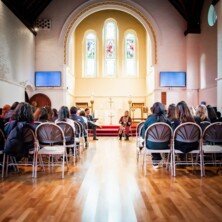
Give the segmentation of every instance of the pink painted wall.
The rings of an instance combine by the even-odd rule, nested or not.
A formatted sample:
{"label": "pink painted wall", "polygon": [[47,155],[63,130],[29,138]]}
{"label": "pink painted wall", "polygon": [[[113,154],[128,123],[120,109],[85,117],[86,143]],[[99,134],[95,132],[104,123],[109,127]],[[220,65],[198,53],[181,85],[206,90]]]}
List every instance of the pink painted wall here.
{"label": "pink painted wall", "polygon": [[200,41],[200,80],[199,101],[205,100],[203,101],[205,101],[209,104],[216,106],[217,100],[217,93],[216,84],[215,78],[217,78],[217,26],[210,27],[207,22],[207,18],[208,10],[209,7],[211,2],[210,0],[206,0],[204,4],[204,5],[201,18],[202,18]]}
{"label": "pink painted wall", "polygon": [[[168,103],[172,102],[177,103],[182,99],[187,101],[191,105],[197,105],[201,100],[205,100],[212,105],[216,105],[216,84],[215,79],[217,75],[217,34],[216,27],[209,27],[207,24],[207,10],[210,0],[206,0],[202,15],[202,34],[197,37],[185,37],[183,33],[186,29],[186,22],[171,4],[165,0],[133,0],[148,12],[158,28],[156,31],[157,39],[157,63],[154,68],[155,72],[153,97],[155,101],[160,101],[161,91],[169,91],[168,98]],[[44,18],[48,18],[52,19],[52,29],[49,31],[40,31],[36,38],[36,70],[59,70],[63,71],[63,45],[59,41],[59,37],[63,26],[66,20],[73,11],[80,5],[86,2],[85,0],[66,0],[65,2],[58,0],[54,0],[39,17]],[[188,78],[187,89],[168,89],[159,87],[159,71],[187,71]],[[57,107],[65,103],[65,96],[63,96],[64,99],[58,100],[52,105]],[[46,89],[45,93],[51,96],[51,89]],[[58,93],[66,92],[61,89]],[[193,45],[200,43],[197,45],[193,50]],[[63,90],[66,86],[64,80]],[[193,56],[191,60],[191,55]]]}

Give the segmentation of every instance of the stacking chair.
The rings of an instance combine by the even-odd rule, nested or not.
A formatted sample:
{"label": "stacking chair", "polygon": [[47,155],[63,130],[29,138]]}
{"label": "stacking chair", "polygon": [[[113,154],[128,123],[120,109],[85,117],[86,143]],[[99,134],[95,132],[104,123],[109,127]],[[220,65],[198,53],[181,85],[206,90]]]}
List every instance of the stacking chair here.
{"label": "stacking chair", "polygon": [[55,124],[57,125],[62,129],[64,134],[66,143],[66,148],[68,149],[68,153],[67,151],[69,157],[73,157],[73,163],[75,163],[76,153],[76,147],[75,132],[75,128],[73,126],[66,122],[63,121],[59,121]]}
{"label": "stacking chair", "polygon": [[[149,126],[145,132],[144,140],[144,144],[145,148],[144,152],[143,165],[146,173],[146,167],[147,163],[146,159],[147,155],[152,155],[152,153],[168,154],[168,159],[167,157],[166,165],[170,164],[169,163],[169,155],[171,158],[171,163],[170,161],[171,167],[171,172],[172,170],[172,156],[170,155],[171,153],[171,146],[173,133],[172,129],[168,124],[160,122],[156,123],[155,123]],[[147,146],[147,142],[149,141],[154,143],[158,143],[157,145],[160,143],[166,143],[168,147],[168,149],[159,149],[161,150],[155,149],[149,149]],[[153,165],[155,162],[152,161]]]}
{"label": "stacking chair", "polygon": [[144,147],[143,140],[141,133],[143,126],[145,122],[146,121],[143,121],[139,123],[136,128],[136,139],[137,155],[137,163],[139,159],[139,157],[141,154],[143,147]]}
{"label": "stacking chair", "polygon": [[[53,123],[46,122],[39,125],[36,129],[35,133],[38,143],[38,151],[36,154],[36,159],[35,157],[36,162],[35,167],[35,177],[37,177],[37,171],[38,163],[37,165],[38,157],[39,156],[40,156],[39,161],[40,159],[40,163],[44,166],[45,165],[43,161],[42,156],[48,156],[49,158],[49,163],[48,161],[49,166],[53,166],[58,165],[62,167],[62,178],[64,178],[64,167],[65,161],[66,159],[67,169],[68,171],[68,162],[66,148],[66,142],[64,134],[62,129],[57,125]],[[57,163],[60,157],[62,157],[61,164]],[[57,162],[55,164],[53,157],[56,157]]]}
{"label": "stacking chair", "polygon": [[209,121],[202,121],[201,123],[200,121],[200,126],[203,132],[205,129],[205,128],[211,124]]}
{"label": "stacking chair", "polygon": [[[201,176],[205,175],[204,174],[203,167],[203,160],[202,141],[202,131],[199,125],[195,123],[191,122],[187,122],[180,125],[175,129],[173,137],[173,147],[172,151],[173,171],[173,176],[176,176],[176,165],[198,165],[200,166]],[[197,149],[191,151],[186,154],[191,154],[191,160],[186,159],[185,161],[176,160],[176,154],[183,154],[183,152],[177,149],[176,150],[175,143],[176,141],[185,143],[186,144],[198,142],[199,145],[198,145]],[[192,154],[196,154],[200,159],[200,161],[196,160],[194,163]]]}
{"label": "stacking chair", "polygon": [[[77,139],[79,146],[80,149],[82,146],[83,150],[85,146],[86,147],[89,145],[85,143],[85,135],[88,138],[88,129],[86,131],[82,123],[80,122],[74,121],[74,122],[76,129],[77,134],[78,132],[77,137],[79,139]],[[87,142],[88,140],[87,138]]]}
{"label": "stacking chair", "polygon": [[4,151],[5,139],[4,133],[3,133],[1,129],[0,130],[0,156],[2,156],[2,160],[3,159],[1,163],[0,164],[2,171],[2,177],[4,177],[4,175],[5,163],[4,165],[5,159],[4,161],[5,157],[5,156],[3,152]]}
{"label": "stacking chair", "polygon": [[85,142],[85,135],[87,138],[87,142],[88,140],[88,128],[86,131],[85,128],[81,122],[78,122],[80,127],[80,145],[83,149],[87,147],[88,145],[89,144]]}
{"label": "stacking chair", "polygon": [[34,124],[37,129],[37,126],[41,124],[43,122],[38,121],[34,121]]}
{"label": "stacking chair", "polygon": [[[32,166],[32,177],[34,177],[35,173],[35,156],[37,151],[36,140],[34,132],[29,126],[24,126],[23,130],[22,131],[23,146],[25,147],[25,153],[21,153],[21,160],[17,160],[16,157],[16,156],[9,154],[4,154],[3,164],[6,165],[6,178],[8,175],[8,170],[9,166],[14,166],[14,169],[18,171],[17,166]],[[30,161],[29,159],[30,157]]]}
{"label": "stacking chair", "polygon": [[218,154],[222,155],[222,123],[220,122],[216,122],[206,127],[206,128],[203,133],[203,153],[206,154],[212,154],[214,158],[213,157],[213,161],[209,162],[204,161],[204,164],[211,164],[215,165],[216,164],[220,164],[221,166],[222,160],[220,155],[219,160],[218,162],[216,156]]}
{"label": "stacking chair", "polygon": [[77,154],[76,152],[77,156],[81,157],[80,156],[81,152],[81,148],[83,148],[84,144],[82,134],[83,136],[82,129],[83,128],[80,122],[74,121],[75,132],[76,148]]}

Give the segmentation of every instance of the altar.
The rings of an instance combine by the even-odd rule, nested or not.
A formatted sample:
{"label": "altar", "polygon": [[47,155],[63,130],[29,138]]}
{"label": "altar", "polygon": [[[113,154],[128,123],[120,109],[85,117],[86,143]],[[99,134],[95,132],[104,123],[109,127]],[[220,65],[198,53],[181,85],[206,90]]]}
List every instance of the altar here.
{"label": "altar", "polygon": [[130,113],[130,115],[134,122],[139,122],[147,117],[147,108],[145,105],[145,99],[144,97],[134,98],[127,96],[129,97],[105,97],[99,96],[95,97],[91,97],[88,102],[82,102],[83,98],[81,102],[76,102],[76,106],[77,106],[84,109],[84,108],[89,107],[94,118],[98,118],[97,123],[100,125],[118,125],[120,117],[121,117],[127,109]]}

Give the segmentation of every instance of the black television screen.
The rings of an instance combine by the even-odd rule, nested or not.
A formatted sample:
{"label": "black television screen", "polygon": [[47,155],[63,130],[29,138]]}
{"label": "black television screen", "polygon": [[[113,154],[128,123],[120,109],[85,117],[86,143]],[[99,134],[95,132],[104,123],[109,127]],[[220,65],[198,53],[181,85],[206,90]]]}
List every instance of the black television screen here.
{"label": "black television screen", "polygon": [[160,72],[160,86],[163,87],[186,87],[186,72]]}
{"label": "black television screen", "polygon": [[38,87],[60,87],[61,85],[61,72],[59,71],[37,71],[39,72],[35,72],[35,86]]}

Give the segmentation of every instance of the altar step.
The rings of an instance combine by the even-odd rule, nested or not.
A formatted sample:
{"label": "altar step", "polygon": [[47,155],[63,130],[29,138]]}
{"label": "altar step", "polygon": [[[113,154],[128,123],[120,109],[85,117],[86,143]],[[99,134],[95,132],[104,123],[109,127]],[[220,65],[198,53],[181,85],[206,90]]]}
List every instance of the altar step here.
{"label": "altar step", "polygon": [[[102,137],[116,137],[118,136],[119,126],[120,125],[105,125],[101,126],[101,128],[97,128],[97,136]],[[131,129],[131,136],[135,136],[136,134],[136,126],[132,126]],[[89,130],[89,135],[91,136],[92,134]]]}

